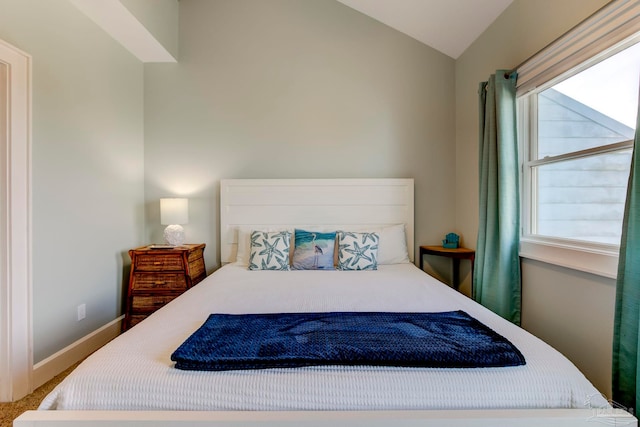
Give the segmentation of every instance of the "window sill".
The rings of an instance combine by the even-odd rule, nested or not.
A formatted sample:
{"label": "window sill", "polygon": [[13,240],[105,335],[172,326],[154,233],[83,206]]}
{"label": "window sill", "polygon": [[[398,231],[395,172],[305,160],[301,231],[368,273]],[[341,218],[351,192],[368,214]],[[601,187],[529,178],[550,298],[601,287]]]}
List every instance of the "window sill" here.
{"label": "window sill", "polygon": [[536,237],[522,237],[520,243],[520,256],[526,258],[544,262],[593,274],[614,279],[617,277],[618,259],[619,251],[617,247],[611,246],[600,246],[586,247],[583,241],[575,245],[570,241],[562,241],[554,239],[547,239]]}

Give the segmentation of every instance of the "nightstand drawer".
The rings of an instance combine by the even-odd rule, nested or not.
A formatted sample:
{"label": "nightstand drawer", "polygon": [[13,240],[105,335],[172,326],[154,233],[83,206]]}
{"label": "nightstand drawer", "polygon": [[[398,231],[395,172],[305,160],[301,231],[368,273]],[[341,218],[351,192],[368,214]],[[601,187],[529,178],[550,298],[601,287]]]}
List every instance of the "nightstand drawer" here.
{"label": "nightstand drawer", "polygon": [[150,296],[146,295],[144,296],[132,296],[132,311],[139,312],[152,312],[160,308],[180,295],[166,295]]}
{"label": "nightstand drawer", "polygon": [[184,269],[182,256],[179,252],[175,254],[169,254],[155,255],[141,254],[137,256],[135,268],[136,271],[179,271]]}
{"label": "nightstand drawer", "polygon": [[187,289],[187,283],[185,275],[176,273],[177,274],[163,273],[159,274],[149,273],[134,273],[131,287],[134,290],[178,290],[183,291]]}

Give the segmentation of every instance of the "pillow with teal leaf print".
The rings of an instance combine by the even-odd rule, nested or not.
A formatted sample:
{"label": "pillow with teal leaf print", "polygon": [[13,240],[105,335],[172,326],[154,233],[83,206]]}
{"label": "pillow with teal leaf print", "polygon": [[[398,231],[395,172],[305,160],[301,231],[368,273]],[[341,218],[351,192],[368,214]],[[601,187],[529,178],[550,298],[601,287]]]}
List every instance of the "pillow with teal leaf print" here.
{"label": "pillow with teal leaf print", "polygon": [[289,270],[289,257],[291,234],[289,231],[276,231],[272,232],[264,231],[252,231],[250,238],[250,247],[249,270],[279,270],[284,271]]}
{"label": "pillow with teal leaf print", "polygon": [[334,252],[336,232],[320,232],[295,229],[294,234],[295,241],[292,264],[294,270],[334,270]]}
{"label": "pillow with teal leaf print", "polygon": [[338,249],[338,270],[377,270],[377,262],[379,239],[378,233],[359,232],[337,231]]}

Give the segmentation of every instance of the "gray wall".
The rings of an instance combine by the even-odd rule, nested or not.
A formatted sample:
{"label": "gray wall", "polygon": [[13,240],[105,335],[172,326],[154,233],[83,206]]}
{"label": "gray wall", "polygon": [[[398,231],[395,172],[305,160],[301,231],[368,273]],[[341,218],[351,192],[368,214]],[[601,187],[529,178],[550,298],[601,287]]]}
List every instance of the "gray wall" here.
{"label": "gray wall", "polygon": [[188,242],[206,242],[205,259],[209,272],[218,265],[218,190],[220,178],[300,178],[407,177],[415,179],[416,200],[416,243],[436,243],[453,228],[455,155],[454,124],[454,60],[337,2],[322,0],[232,0],[189,0],[180,2],[179,64],[145,64],[145,187],[147,238],[154,243],[162,240],[162,227],[159,223],[159,197],[177,195],[190,198],[190,223],[184,227]]}
{"label": "gray wall", "polygon": [[[123,273],[129,261],[126,250],[143,242],[143,65],[65,0],[0,0],[0,38],[33,56],[33,137],[32,141],[33,217],[33,320],[34,362],[38,362],[119,316],[121,312]],[[76,321],[76,306],[86,303],[86,320]]]}
{"label": "gray wall", "polygon": [[[463,235],[476,236],[478,225],[478,193],[477,188],[478,164],[478,127],[477,96],[478,82],[485,80],[497,69],[514,67],[558,37],[605,4],[605,0],[516,0],[456,61],[456,222]],[[529,260],[523,260],[523,302],[522,321],[523,327],[551,344],[570,358],[602,392],[610,393],[611,350],[615,284],[613,280]]]}

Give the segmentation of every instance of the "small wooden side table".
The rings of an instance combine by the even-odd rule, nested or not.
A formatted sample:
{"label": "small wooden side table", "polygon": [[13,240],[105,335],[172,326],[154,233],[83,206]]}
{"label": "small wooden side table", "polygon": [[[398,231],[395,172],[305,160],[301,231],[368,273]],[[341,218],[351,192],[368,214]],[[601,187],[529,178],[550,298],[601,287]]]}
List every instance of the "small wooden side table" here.
{"label": "small wooden side table", "polygon": [[475,251],[471,249],[460,247],[454,249],[446,248],[439,246],[420,246],[419,257],[420,255],[420,269],[423,269],[423,255],[431,255],[447,257],[452,259],[453,266],[452,285],[454,289],[458,290],[459,286],[459,264],[461,259],[466,259],[470,261],[471,265],[471,286],[473,286],[473,275],[474,269]]}

